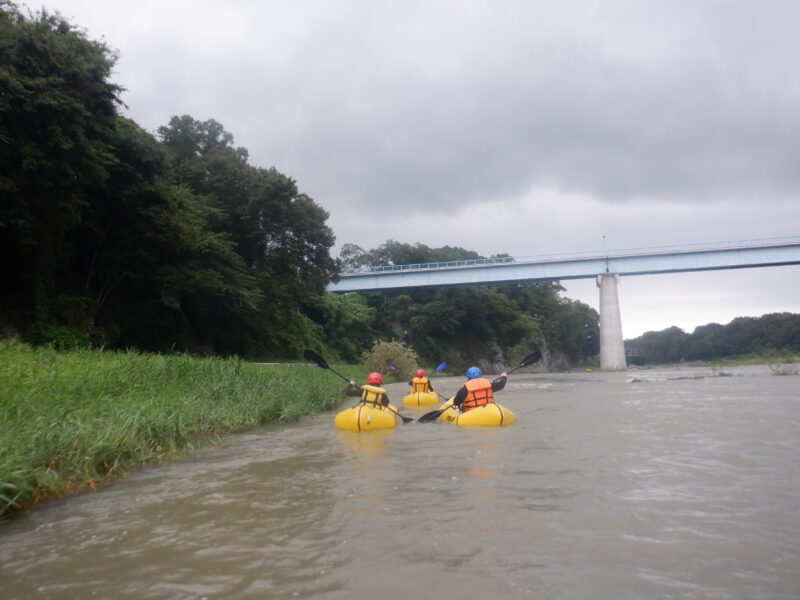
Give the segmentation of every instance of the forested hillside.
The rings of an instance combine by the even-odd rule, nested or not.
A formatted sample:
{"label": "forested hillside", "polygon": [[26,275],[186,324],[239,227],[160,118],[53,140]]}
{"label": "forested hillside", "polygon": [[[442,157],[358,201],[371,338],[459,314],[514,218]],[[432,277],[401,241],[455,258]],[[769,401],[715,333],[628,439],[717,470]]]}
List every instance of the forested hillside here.
{"label": "forested hillside", "polygon": [[[412,289],[405,291],[365,294],[366,303],[375,312],[375,327],[385,336],[394,336],[407,342],[432,364],[441,360],[501,365],[504,359],[512,362],[522,358],[533,347],[548,349],[550,365],[562,367],[581,363],[599,353],[599,316],[594,309],[583,303],[562,297],[563,289],[557,281],[475,287],[459,287],[436,289]],[[371,265],[411,264],[441,262],[482,258],[477,253],[458,247],[430,248],[422,244],[411,245],[391,240],[368,252],[354,244],[344,244],[340,256],[343,265],[351,269]],[[502,254],[490,258],[512,258]]]}
{"label": "forested hillside", "polygon": [[286,173],[249,164],[247,149],[235,146],[233,135],[215,120],[176,116],[152,134],[120,114],[122,88],[109,80],[117,55],[103,42],[91,41],[82,30],[55,13],[28,14],[11,3],[0,0],[0,251],[3,257],[0,334],[61,347],[90,346],[296,359],[307,346],[342,360],[355,361],[378,339],[401,339],[429,361],[504,363],[538,345],[563,362],[579,362],[597,353],[597,313],[589,307],[562,297],[558,283],[415,291],[407,293],[336,296],[323,290],[341,267],[357,263],[394,264],[479,257],[475,252],[460,248],[431,248],[388,241],[370,253],[346,243],[339,259],[329,254],[336,241],[327,221],[329,214]]}
{"label": "forested hillside", "polygon": [[704,360],[754,353],[766,353],[770,351],[781,351],[800,352],[800,315],[789,313],[774,313],[757,317],[740,317],[725,325],[713,323],[698,327],[690,335],[677,327],[672,327],[659,332],[648,332],[640,337],[624,341],[627,349],[635,354],[634,359],[641,364],[657,364]]}
{"label": "forested hillside", "polygon": [[247,150],[233,146],[233,136],[214,120],[200,122],[188,116],[174,117],[155,137],[118,113],[120,88],[108,81],[116,57],[104,44],[88,40],[82,32],[57,15],[24,16],[11,5],[4,5],[0,19],[1,55],[4,93],[0,97],[0,182],[3,198],[0,226],[4,261],[2,309],[4,327],[36,342],[53,341],[65,345],[81,344],[251,354],[295,353],[312,336],[312,327],[298,309],[304,294],[320,293],[336,265],[328,253],[335,240],[325,221],[329,215],[300,191],[292,179],[274,169],[262,169],[247,164]]}

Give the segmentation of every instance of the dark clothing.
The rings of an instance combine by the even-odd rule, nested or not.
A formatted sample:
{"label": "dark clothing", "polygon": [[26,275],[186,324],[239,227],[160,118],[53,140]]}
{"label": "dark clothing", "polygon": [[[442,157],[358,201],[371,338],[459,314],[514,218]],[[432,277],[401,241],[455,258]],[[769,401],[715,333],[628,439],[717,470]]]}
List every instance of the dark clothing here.
{"label": "dark clothing", "polygon": [[347,387],[345,391],[346,396],[357,397],[361,397],[362,393],[360,386],[354,386],[348,383]]}
{"label": "dark clothing", "polygon": [[[467,397],[468,391],[466,387],[462,386],[456,394],[453,402],[455,406],[460,407],[464,401]],[[501,390],[505,387],[507,380],[507,376],[505,377],[501,376],[491,382],[491,386],[493,392]]]}

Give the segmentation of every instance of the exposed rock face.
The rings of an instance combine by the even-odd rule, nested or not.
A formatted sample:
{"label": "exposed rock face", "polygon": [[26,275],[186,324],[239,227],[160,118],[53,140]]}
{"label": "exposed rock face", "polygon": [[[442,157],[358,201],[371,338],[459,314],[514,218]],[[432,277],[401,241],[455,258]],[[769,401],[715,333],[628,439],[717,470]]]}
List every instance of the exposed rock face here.
{"label": "exposed rock face", "polygon": [[[482,370],[485,375],[498,375],[511,369],[519,365],[517,363],[511,365],[500,348],[492,345],[491,350],[494,357],[490,360],[483,360],[478,362],[478,365]],[[568,370],[570,366],[568,358],[563,354],[559,352],[551,354],[546,348],[545,344],[542,342],[542,359],[537,363],[530,365],[529,369],[538,370]]]}

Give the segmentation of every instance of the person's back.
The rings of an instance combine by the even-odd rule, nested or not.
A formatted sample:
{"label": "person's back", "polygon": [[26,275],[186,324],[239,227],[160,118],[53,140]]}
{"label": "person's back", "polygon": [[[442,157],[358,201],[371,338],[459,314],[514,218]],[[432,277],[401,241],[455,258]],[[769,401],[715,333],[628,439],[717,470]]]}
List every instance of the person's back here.
{"label": "person's back", "polygon": [[350,381],[348,388],[344,391],[347,396],[360,397],[362,403],[377,405],[388,406],[389,402],[388,396],[386,390],[380,386],[382,383],[382,376],[376,372],[368,374],[367,384],[359,387],[354,381]]}
{"label": "person's back", "polygon": [[454,398],[453,404],[465,412],[479,407],[494,402],[493,392],[503,389],[507,380],[507,376],[505,372],[498,378],[491,382],[483,377],[480,368],[473,366],[468,369],[466,373],[468,380],[456,394]]}
{"label": "person's back", "polygon": [[419,368],[416,372],[415,377],[408,382],[411,387],[410,393],[425,393],[433,391],[433,387],[430,382],[430,381],[425,375],[425,371]]}

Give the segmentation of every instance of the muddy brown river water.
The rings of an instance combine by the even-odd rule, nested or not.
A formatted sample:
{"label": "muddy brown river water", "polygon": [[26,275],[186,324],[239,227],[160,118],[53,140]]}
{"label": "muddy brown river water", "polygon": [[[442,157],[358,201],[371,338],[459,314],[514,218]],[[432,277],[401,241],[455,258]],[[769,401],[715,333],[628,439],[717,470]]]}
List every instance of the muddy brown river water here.
{"label": "muddy brown river water", "polygon": [[[269,427],[227,438],[223,447],[169,465],[146,469],[92,493],[51,503],[0,525],[0,599],[128,598],[133,599],[447,599],[800,599],[800,375],[776,375],[766,367],[743,368],[646,370],[615,373],[514,374],[497,399],[517,413],[517,423],[507,428],[468,429],[437,423],[400,425],[395,429],[357,434],[335,430],[331,412],[286,427]],[[439,378],[437,389],[453,393],[462,378]],[[398,404],[408,386],[388,385],[391,398]],[[402,408],[404,414],[417,417],[425,412]]]}

